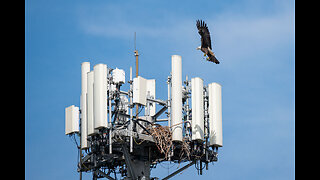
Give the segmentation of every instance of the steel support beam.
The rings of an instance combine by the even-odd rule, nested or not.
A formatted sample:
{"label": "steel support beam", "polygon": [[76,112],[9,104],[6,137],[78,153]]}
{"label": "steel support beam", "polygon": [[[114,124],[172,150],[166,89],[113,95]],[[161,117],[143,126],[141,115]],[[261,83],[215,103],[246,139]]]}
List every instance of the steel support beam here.
{"label": "steel support beam", "polygon": [[187,165],[172,173],[166,177],[161,180],[166,180],[170,178],[183,171],[188,168],[194,164],[195,164],[195,161],[192,162]]}
{"label": "steel support beam", "polygon": [[109,179],[110,180],[116,180],[110,176],[109,175],[105,173],[100,170],[97,170],[98,173],[103,176]]}

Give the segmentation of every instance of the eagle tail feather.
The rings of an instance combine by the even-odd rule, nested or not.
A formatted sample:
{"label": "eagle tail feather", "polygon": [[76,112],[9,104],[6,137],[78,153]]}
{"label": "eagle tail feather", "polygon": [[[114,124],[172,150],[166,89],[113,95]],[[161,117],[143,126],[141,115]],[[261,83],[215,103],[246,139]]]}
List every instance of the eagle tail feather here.
{"label": "eagle tail feather", "polygon": [[219,64],[220,63],[216,58],[215,56],[211,56],[208,61],[215,62],[213,63]]}

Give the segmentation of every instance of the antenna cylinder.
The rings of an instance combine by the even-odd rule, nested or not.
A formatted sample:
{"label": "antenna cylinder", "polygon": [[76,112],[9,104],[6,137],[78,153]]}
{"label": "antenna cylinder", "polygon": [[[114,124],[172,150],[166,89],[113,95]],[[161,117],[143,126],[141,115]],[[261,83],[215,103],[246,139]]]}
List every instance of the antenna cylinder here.
{"label": "antenna cylinder", "polygon": [[197,77],[191,79],[191,86],[192,90],[191,94],[192,106],[192,140],[194,140],[203,141],[204,137],[204,106],[203,87],[203,81],[201,78]]}
{"label": "antenna cylinder", "polygon": [[172,55],[172,78],[171,82],[172,84],[171,93],[172,97],[171,104],[171,119],[172,135],[172,140],[175,141],[182,141],[182,90],[182,61],[181,56],[177,55]]}
{"label": "antenna cylinder", "polygon": [[99,129],[108,127],[107,106],[107,73],[108,75],[107,65],[103,64],[98,64],[94,66],[94,89],[93,87],[94,95],[93,97],[94,101],[93,100],[94,107],[94,125],[95,129]]}
{"label": "antenna cylinder", "polygon": [[90,71],[87,75],[87,126],[88,136],[91,136],[97,133],[98,131],[94,129],[94,107],[93,109],[94,103],[94,94],[93,90],[94,82],[94,71]]}
{"label": "antenna cylinder", "polygon": [[221,85],[217,83],[212,83],[208,85],[209,93],[209,130],[210,142],[210,146],[222,147],[223,146],[222,135],[222,102],[221,89]]}
{"label": "antenna cylinder", "polygon": [[81,65],[81,95],[80,100],[81,118],[81,149],[85,149],[88,148],[87,137],[87,73],[90,72],[90,63],[88,62],[83,62]]}

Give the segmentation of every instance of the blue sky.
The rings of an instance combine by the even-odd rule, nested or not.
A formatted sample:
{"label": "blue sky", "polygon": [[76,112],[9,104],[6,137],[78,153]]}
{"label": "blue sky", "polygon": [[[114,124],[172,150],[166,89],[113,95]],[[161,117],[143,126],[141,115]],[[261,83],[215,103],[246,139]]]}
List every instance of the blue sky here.
{"label": "blue sky", "polygon": [[[137,47],[140,53],[140,76],[156,79],[156,96],[160,99],[167,99],[166,79],[170,72],[171,64],[171,55],[177,54],[182,56],[183,77],[202,77],[205,84],[218,81],[222,86],[224,148],[219,149],[219,160],[199,177],[193,165],[174,179],[191,179],[195,178],[225,180],[237,179],[252,180],[278,180],[294,179],[295,163],[294,157],[295,85],[295,59],[294,0],[240,0],[220,1],[216,0],[198,1],[172,1],[164,0],[116,1],[94,0],[88,1],[78,0],[74,1],[50,0],[27,0],[25,10],[25,154],[25,179],[32,180],[78,179],[77,166],[77,151],[75,145],[64,133],[64,108],[73,104],[80,106],[80,62],[90,61],[92,65],[104,63],[113,68],[117,67],[125,70],[128,78],[130,65],[134,68],[133,43],[134,32],[137,32]],[[201,43],[195,24],[197,19],[205,19],[211,33],[213,50],[221,63],[218,65],[205,61],[201,52],[195,49]],[[163,177],[169,174],[167,169],[159,166],[151,172],[153,176]],[[164,167],[170,167],[169,172],[173,172],[179,165],[165,164]],[[91,174],[84,174],[84,179],[91,179]]]}

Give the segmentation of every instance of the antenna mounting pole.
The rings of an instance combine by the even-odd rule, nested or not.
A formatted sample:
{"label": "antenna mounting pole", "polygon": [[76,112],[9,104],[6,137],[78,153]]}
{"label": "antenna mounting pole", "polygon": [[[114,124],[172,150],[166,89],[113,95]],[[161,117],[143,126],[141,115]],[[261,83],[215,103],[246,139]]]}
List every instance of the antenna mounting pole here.
{"label": "antenna mounting pole", "polygon": [[139,71],[138,68],[139,70],[138,61],[138,56],[139,58],[138,50],[136,48],[136,33],[135,31],[134,38],[134,46],[135,50],[134,51],[134,55],[136,59],[136,77],[138,77],[138,73]]}
{"label": "antenna mounting pole", "polygon": [[[135,46],[134,54],[136,61],[136,77],[138,77],[139,73],[138,75],[139,70],[139,66],[137,65],[139,65],[138,61],[139,63],[138,58],[139,57],[138,50],[136,48],[136,31],[134,34],[134,48]],[[138,119],[138,112],[139,108],[138,104],[136,104],[136,119]]]}

